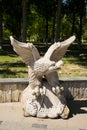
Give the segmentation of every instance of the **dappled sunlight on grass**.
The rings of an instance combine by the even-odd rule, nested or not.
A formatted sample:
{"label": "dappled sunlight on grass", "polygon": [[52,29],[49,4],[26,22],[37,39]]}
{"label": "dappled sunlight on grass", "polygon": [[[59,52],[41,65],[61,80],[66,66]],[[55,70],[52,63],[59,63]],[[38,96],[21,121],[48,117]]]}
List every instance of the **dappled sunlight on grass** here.
{"label": "dappled sunlight on grass", "polygon": [[81,77],[82,76],[87,77],[87,68],[85,68],[85,67],[74,64],[64,64],[62,68],[61,69],[60,71],[59,69],[59,76],[62,77]]}
{"label": "dappled sunlight on grass", "polygon": [[63,58],[64,64],[61,68],[61,70],[59,70],[59,76],[62,77],[81,77],[82,76],[87,77],[87,59],[79,60],[79,57],[65,57],[67,58]]}
{"label": "dappled sunlight on grass", "polygon": [[[4,55],[0,55],[0,78],[27,78],[28,76],[28,71],[27,66],[23,63],[21,58],[19,58],[21,57],[15,54],[2,54]],[[83,54],[82,54],[78,56],[64,55],[66,56],[62,59],[64,63],[64,65],[60,68],[62,69],[58,71],[59,76],[62,77],[80,77],[82,76],[87,77],[87,56]]]}
{"label": "dappled sunlight on grass", "polygon": [[27,77],[28,73],[27,75],[27,67],[26,66],[22,61],[20,57],[16,55],[12,56],[6,55],[8,56],[0,56],[0,78],[22,78]]}

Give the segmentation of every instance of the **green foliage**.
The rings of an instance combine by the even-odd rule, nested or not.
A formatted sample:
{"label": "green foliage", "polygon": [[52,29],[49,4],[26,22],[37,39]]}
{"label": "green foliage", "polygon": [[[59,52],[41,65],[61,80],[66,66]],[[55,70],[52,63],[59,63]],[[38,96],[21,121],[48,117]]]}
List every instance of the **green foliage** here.
{"label": "green foliage", "polygon": [[10,31],[11,30],[5,29],[3,31],[3,36],[5,41],[8,40],[10,35],[12,35]]}
{"label": "green foliage", "polygon": [[36,6],[35,5],[31,5],[30,8],[30,14],[28,18],[28,24],[27,37],[30,41],[37,41],[44,38],[45,31],[44,27],[45,29],[44,25],[45,27],[45,23],[42,21],[44,21],[43,17],[36,12]]}
{"label": "green foliage", "polygon": [[[38,42],[44,42],[46,41],[46,37],[51,43],[53,37],[55,39],[57,25],[56,20],[57,22],[56,18],[58,14],[56,12],[58,5],[57,0],[30,0],[26,0],[27,10],[27,40]],[[86,17],[87,13],[85,0],[65,0],[67,1],[62,0],[61,11],[61,28],[60,33],[61,39],[64,39],[74,34],[77,36],[77,40],[82,39],[82,38],[86,39],[87,32],[86,31],[87,22]],[[9,39],[9,35],[13,35],[18,38],[16,39],[21,39],[22,29],[23,29],[22,26],[23,19],[22,18],[23,13],[22,10],[23,6],[22,4],[22,0],[11,0],[13,1],[7,0],[2,0],[2,4],[3,24],[3,39]],[[53,24],[53,20],[54,18],[54,22]]]}
{"label": "green foliage", "polygon": [[61,31],[61,38],[64,39],[68,38],[70,36],[71,32],[71,26],[72,26],[70,22],[67,20],[67,16],[66,15],[62,18]]}

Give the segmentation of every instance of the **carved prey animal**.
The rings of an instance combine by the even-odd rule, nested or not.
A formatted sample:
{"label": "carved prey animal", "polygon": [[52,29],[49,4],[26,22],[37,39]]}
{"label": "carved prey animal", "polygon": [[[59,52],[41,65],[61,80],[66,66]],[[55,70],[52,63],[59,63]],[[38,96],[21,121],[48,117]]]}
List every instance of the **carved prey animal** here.
{"label": "carved prey animal", "polygon": [[59,116],[59,115],[63,118],[67,118],[69,113],[69,110],[66,104],[66,103],[63,92],[63,88],[59,83],[58,74],[57,76],[57,71],[63,63],[61,59],[64,55],[65,54],[67,49],[70,45],[75,39],[75,36],[73,36],[66,40],[62,42],[57,42],[50,46],[44,57],[40,58],[40,55],[36,47],[31,43],[23,43],[18,41],[11,36],[10,37],[11,43],[15,51],[18,55],[20,55],[24,62],[28,66],[29,70],[29,84],[27,88],[23,91],[22,96],[22,105],[23,103],[24,116],[29,116],[46,117],[55,118]]}

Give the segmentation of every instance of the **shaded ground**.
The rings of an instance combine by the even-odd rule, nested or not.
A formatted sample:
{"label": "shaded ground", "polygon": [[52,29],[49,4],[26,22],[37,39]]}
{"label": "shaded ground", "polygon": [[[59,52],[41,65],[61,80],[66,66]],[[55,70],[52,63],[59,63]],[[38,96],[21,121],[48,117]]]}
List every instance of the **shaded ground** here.
{"label": "shaded ground", "polygon": [[74,100],[68,101],[68,105],[71,111],[70,114],[69,118],[72,118],[78,114],[84,114],[82,115],[87,114],[87,99],[83,100]]}

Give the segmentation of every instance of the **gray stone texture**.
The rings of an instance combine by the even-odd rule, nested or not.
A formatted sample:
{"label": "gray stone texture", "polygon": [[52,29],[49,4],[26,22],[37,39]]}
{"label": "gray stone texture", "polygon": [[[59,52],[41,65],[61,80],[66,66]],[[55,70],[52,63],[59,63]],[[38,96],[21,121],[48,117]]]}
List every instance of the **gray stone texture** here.
{"label": "gray stone texture", "polygon": [[[25,78],[21,79],[22,78],[18,79],[19,78],[15,79],[0,79],[0,103],[5,102],[16,102],[20,101],[21,94],[26,87],[27,87],[28,83],[28,79],[23,79]],[[72,99],[72,98],[76,99],[87,98],[87,78],[60,78],[60,80],[59,81],[62,86],[64,86],[64,92],[66,98],[67,96],[67,99]]]}

